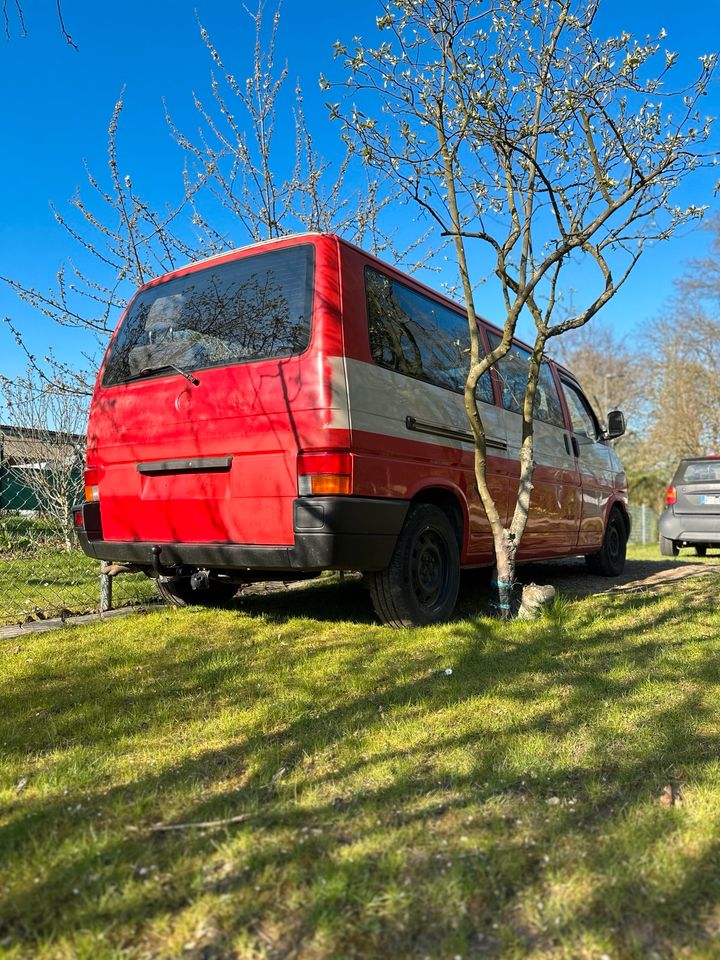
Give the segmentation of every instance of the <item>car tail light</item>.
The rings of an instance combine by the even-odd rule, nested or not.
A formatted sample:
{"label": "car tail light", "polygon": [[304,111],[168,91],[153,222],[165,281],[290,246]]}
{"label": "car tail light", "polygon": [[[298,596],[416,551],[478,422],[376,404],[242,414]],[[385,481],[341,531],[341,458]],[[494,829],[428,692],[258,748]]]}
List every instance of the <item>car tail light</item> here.
{"label": "car tail light", "polygon": [[298,457],[298,492],[299,496],[318,495],[347,495],[352,493],[352,456],[348,453],[344,453],[329,451],[316,453],[301,453]]}
{"label": "car tail light", "polygon": [[85,502],[99,501],[98,472],[97,467],[86,467],[85,472],[84,486],[85,492]]}
{"label": "car tail light", "polygon": [[675,486],[669,486],[666,492],[666,496],[665,500],[666,506],[674,505],[677,501],[677,492]]}

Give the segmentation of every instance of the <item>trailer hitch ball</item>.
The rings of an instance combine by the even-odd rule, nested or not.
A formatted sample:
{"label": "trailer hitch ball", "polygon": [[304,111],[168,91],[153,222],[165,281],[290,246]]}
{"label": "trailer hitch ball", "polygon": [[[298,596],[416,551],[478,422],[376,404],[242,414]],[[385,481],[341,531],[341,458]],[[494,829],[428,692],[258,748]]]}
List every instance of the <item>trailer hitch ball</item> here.
{"label": "trailer hitch ball", "polygon": [[158,545],[155,545],[151,547],[152,565],[153,569],[158,577],[164,577],[171,578],[177,575],[176,570],[174,566],[167,566],[162,562],[161,557],[162,547]]}

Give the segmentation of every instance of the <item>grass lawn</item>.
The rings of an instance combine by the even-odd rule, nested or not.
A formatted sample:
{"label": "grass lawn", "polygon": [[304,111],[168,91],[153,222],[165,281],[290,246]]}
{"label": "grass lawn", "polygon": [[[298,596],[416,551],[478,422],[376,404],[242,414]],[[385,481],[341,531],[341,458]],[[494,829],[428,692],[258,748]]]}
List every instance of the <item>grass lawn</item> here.
{"label": "grass lawn", "polygon": [[[394,631],[375,625],[361,583],[320,581],[286,594],[249,597],[220,612],[162,609],[136,617],[2,641],[0,670],[0,954],[3,958],[187,958],[195,960],[234,958],[521,958],[717,958],[720,948],[720,577],[715,571],[647,592],[558,600],[542,621],[506,625],[476,615],[433,629]],[[215,828],[191,825],[233,818]]]}

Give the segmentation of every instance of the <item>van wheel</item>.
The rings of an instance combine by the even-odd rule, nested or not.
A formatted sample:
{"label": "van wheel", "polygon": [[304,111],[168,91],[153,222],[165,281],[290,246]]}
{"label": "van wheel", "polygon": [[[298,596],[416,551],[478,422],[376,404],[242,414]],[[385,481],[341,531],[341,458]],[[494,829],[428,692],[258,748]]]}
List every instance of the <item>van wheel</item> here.
{"label": "van wheel", "polygon": [[698,557],[705,557],[707,552],[707,545],[697,545],[695,548],[695,552]]}
{"label": "van wheel", "polygon": [[676,543],[676,542],[669,538],[660,535],[659,542],[661,555],[668,557],[672,557],[677,556],[679,552],[679,548]]}
{"label": "van wheel", "polygon": [[617,509],[613,509],[608,520],[601,548],[598,552],[585,557],[586,564],[590,571],[597,575],[608,577],[615,577],[621,574],[625,565],[627,542],[626,528],[621,514]]}
{"label": "van wheel", "polygon": [[369,574],[369,587],[374,608],[381,622],[394,627],[423,626],[447,620],[455,608],[459,586],[459,547],[451,521],[445,512],[433,504],[420,503],[411,507],[398,539],[390,564],[386,570]]}
{"label": "van wheel", "polygon": [[191,586],[189,577],[179,577],[171,579],[157,579],[156,584],[158,592],[163,600],[176,607],[195,606],[220,606],[230,601],[237,592],[239,585],[223,581],[211,580],[207,590],[194,590]]}

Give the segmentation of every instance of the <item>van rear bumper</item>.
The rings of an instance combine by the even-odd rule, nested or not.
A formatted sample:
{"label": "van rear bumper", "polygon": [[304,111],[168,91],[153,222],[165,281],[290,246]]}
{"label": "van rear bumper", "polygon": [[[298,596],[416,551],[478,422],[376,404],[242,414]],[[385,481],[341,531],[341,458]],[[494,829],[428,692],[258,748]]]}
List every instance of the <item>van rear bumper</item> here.
{"label": "van rear bumper", "polygon": [[[102,538],[99,503],[87,503],[74,508],[76,519],[75,527],[81,547],[87,555],[100,560],[134,564],[149,568],[153,565],[152,547],[161,546],[161,560],[164,566],[182,565],[222,570],[263,571],[382,570],[388,566],[409,506],[406,500],[351,497],[304,497],[293,502],[294,544],[273,546],[235,543],[187,543],[136,541],[110,541]],[[77,522],[81,511],[82,523]]]}

